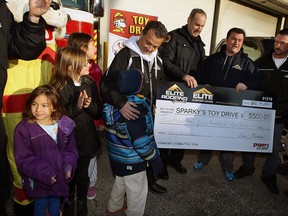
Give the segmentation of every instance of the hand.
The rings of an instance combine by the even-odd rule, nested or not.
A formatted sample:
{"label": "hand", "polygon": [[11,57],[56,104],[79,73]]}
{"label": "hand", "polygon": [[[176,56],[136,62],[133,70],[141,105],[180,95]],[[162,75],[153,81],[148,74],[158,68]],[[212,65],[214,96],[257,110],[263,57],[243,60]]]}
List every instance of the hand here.
{"label": "hand", "polygon": [[288,144],[288,130],[284,128],[281,136],[281,142],[283,143]]}
{"label": "hand", "polygon": [[52,177],[51,176],[50,183],[52,184],[56,183],[56,175]]}
{"label": "hand", "polygon": [[77,103],[77,107],[81,110],[83,107],[84,102],[85,98],[85,97],[83,93],[84,92],[80,92]]}
{"label": "hand", "polygon": [[105,130],[105,125],[99,125],[99,131],[101,132]]}
{"label": "hand", "polygon": [[81,109],[84,107],[85,108],[87,108],[90,104],[92,100],[90,96],[89,98],[85,90],[82,91],[84,92],[80,92],[79,97],[77,103],[78,108]]}
{"label": "hand", "polygon": [[67,171],[65,178],[68,179],[71,177],[71,171]]}
{"label": "hand", "polygon": [[160,173],[162,172],[163,168],[163,163],[160,157],[158,155],[158,157],[150,162],[150,164],[152,167],[153,172],[154,176],[156,176]]}
{"label": "hand", "polygon": [[120,109],[120,111],[124,118],[126,118],[128,120],[132,119],[133,120],[137,119],[140,113],[139,111],[132,107],[136,107],[138,106],[134,103],[129,101],[127,101],[124,106]]}
{"label": "hand", "polygon": [[29,0],[29,19],[31,22],[38,23],[39,21],[40,16],[41,16],[47,12],[51,4],[52,0]]}
{"label": "hand", "polygon": [[87,108],[90,104],[92,100],[92,99],[90,96],[89,98],[85,90],[83,90],[84,99],[83,106],[85,108]]}
{"label": "hand", "polygon": [[185,75],[183,78],[183,79],[190,88],[195,88],[199,85],[198,84],[195,78],[194,77],[189,75]]}
{"label": "hand", "polygon": [[236,87],[236,92],[238,92],[238,93],[247,89],[248,88],[245,84],[241,83],[238,83]]}

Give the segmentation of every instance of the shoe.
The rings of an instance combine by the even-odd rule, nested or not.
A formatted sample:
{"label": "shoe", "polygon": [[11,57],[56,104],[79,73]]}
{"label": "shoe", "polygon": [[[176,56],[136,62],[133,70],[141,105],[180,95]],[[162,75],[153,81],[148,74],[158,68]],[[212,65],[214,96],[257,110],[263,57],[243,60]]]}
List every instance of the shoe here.
{"label": "shoe", "polygon": [[237,179],[243,178],[243,177],[251,175],[255,172],[255,168],[254,167],[247,170],[247,166],[243,164],[234,174]]}
{"label": "shoe", "polygon": [[94,187],[89,187],[87,193],[87,198],[88,200],[92,200],[95,199],[97,192],[96,193],[96,188]]}
{"label": "shoe", "polygon": [[114,212],[110,212],[107,208],[105,211],[105,215],[108,216],[112,216],[117,214],[121,212],[125,212],[127,209],[126,205],[125,207],[124,205],[121,209]]}
{"label": "shoe", "polygon": [[267,176],[262,176],[261,178],[262,182],[266,185],[270,192],[274,193],[275,194],[279,194],[279,190],[277,186],[277,182],[276,184],[277,180],[276,175],[269,175]]}
{"label": "shoe", "polygon": [[63,212],[63,216],[69,216],[74,215],[75,204],[74,200],[70,202],[66,202],[64,203]]}
{"label": "shoe", "polygon": [[177,172],[181,174],[186,174],[187,173],[187,169],[183,166],[180,164],[176,165],[171,163],[169,163],[169,166],[174,167]]}
{"label": "shoe", "polygon": [[[50,216],[49,211],[48,213],[48,209],[46,209],[46,216]],[[59,211],[59,216],[62,216],[63,215],[61,209]],[[2,214],[0,215],[2,216]],[[4,215],[3,214],[3,216],[4,216]]]}
{"label": "shoe", "polygon": [[203,165],[203,163],[201,162],[195,162],[194,164],[194,168],[195,170],[199,170],[202,169]]}
{"label": "shoe", "polygon": [[167,169],[163,169],[163,171],[162,172],[158,174],[158,178],[162,179],[163,180],[168,180],[169,178],[169,174]]}
{"label": "shoe", "polygon": [[224,173],[225,177],[227,181],[233,181],[235,177],[233,173],[234,172],[228,171]]}
{"label": "shoe", "polygon": [[288,164],[287,163],[285,164],[281,164],[278,169],[277,172],[279,174],[284,176],[288,176]]}
{"label": "shoe", "polygon": [[151,184],[153,185],[148,186],[149,189],[152,193],[157,194],[162,194],[167,192],[167,188],[166,188],[162,186],[161,186],[155,182],[156,183]]}

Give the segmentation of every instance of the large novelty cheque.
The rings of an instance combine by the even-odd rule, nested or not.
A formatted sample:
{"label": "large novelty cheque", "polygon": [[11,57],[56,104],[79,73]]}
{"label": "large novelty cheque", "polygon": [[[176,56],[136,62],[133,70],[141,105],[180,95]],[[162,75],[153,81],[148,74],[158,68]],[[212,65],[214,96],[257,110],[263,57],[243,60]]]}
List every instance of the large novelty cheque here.
{"label": "large novelty cheque", "polygon": [[207,86],[200,86],[192,89],[181,83],[169,82],[162,82],[159,86],[157,94],[154,133],[158,148],[196,149],[259,152],[266,153],[272,152],[273,146],[273,136],[275,117],[274,99],[272,95],[263,92],[248,90],[238,93],[234,89],[230,88]]}

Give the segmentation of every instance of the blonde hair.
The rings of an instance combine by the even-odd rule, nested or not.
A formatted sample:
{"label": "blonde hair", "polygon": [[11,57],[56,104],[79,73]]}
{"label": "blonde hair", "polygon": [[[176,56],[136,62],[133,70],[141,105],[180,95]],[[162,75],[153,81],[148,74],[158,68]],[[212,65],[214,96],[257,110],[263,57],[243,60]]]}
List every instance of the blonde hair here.
{"label": "blonde hair", "polygon": [[64,48],[59,50],[56,56],[56,61],[54,70],[51,78],[49,82],[50,85],[54,86],[57,90],[61,90],[67,83],[68,79],[76,80],[78,79],[81,71],[86,64],[86,54],[83,50],[75,48],[70,47],[66,47]]}

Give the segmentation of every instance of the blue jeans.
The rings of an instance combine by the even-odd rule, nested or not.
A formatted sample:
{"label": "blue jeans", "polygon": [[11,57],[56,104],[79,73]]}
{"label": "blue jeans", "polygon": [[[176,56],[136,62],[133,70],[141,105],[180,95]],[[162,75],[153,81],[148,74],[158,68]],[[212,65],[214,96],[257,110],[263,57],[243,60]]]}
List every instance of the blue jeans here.
{"label": "blue jeans", "polygon": [[52,216],[59,216],[60,204],[60,197],[56,197],[52,196],[47,198],[43,198],[35,199],[34,202],[34,216],[46,216],[46,211],[48,208],[49,215]]}

